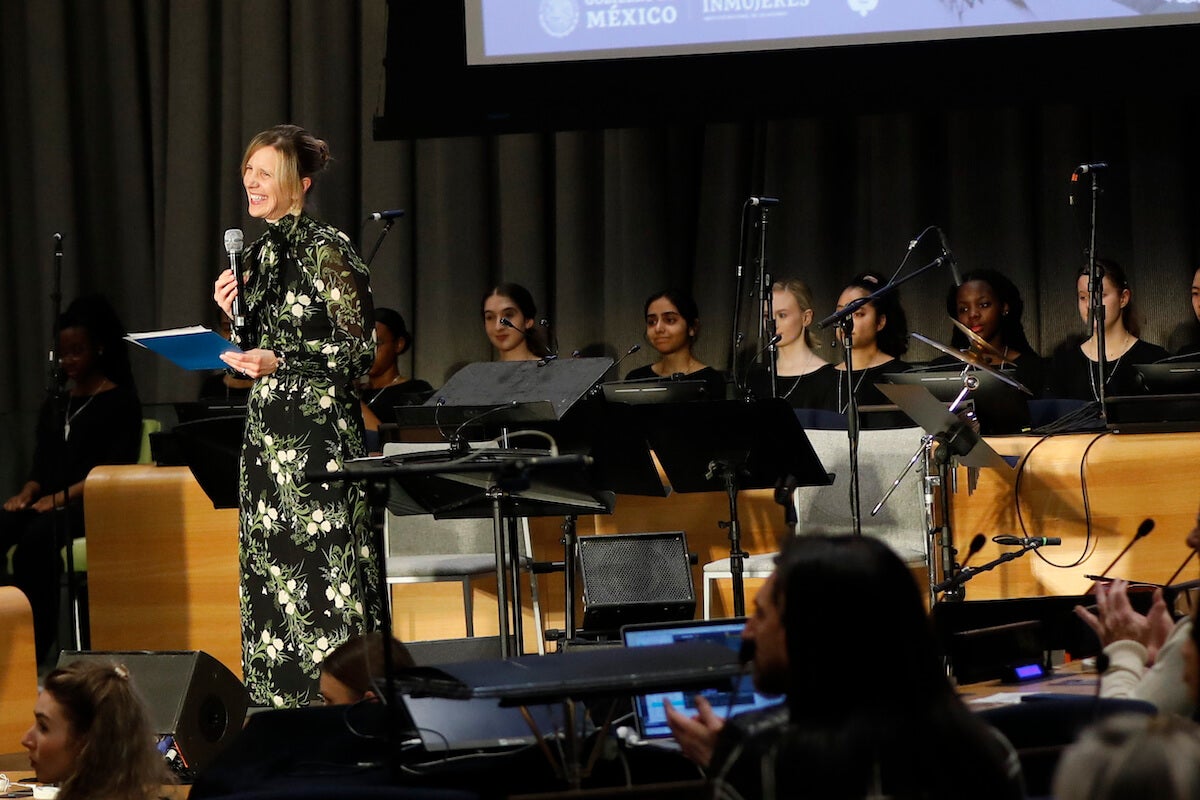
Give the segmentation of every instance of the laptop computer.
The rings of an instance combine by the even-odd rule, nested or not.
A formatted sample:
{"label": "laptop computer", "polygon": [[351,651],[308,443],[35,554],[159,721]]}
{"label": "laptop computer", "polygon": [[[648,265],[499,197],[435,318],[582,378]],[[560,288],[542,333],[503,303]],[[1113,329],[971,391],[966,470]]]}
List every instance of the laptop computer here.
{"label": "laptop computer", "polygon": [[[739,677],[732,692],[718,689],[706,689],[699,692],[687,691],[664,691],[635,696],[632,703],[639,742],[678,749],[667,722],[665,705],[667,701],[678,710],[690,715],[696,714],[695,697],[698,693],[708,701],[717,715],[724,718],[745,712],[775,706],[784,700],[783,696],[771,697],[754,691],[751,676],[747,673]],[[624,626],[620,631],[625,648],[659,645],[699,640],[721,643],[737,653],[741,647],[741,633],[746,621],[744,617],[719,619],[648,623]]]}

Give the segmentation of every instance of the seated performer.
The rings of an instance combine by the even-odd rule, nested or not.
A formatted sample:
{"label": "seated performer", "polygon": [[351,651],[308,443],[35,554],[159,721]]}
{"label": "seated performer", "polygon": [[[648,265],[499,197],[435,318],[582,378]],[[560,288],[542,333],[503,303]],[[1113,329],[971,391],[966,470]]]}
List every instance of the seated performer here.
{"label": "seated performer", "polygon": [[700,329],[700,316],[697,304],[690,294],[680,289],[667,289],[653,294],[644,302],[645,335],[647,340],[659,354],[659,360],[653,364],[630,370],[625,377],[626,380],[664,378],[706,382],[709,399],[724,399],[726,395],[726,380],[724,374],[700,361],[692,351]]}
{"label": "seated performer", "polygon": [[773,394],[768,369],[761,367],[754,368],[749,372],[748,387],[752,395],[757,398],[776,396],[786,399],[793,408],[835,410],[837,374],[832,365],[816,352],[819,344],[811,329],[814,314],[811,290],[803,281],[793,278],[777,282],[773,285],[772,302],[776,334],[781,337],[776,347],[776,382]]}

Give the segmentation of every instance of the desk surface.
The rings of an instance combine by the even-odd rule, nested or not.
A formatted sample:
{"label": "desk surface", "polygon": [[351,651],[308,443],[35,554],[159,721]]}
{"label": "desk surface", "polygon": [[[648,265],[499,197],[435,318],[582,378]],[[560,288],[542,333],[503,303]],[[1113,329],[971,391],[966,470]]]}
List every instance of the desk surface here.
{"label": "desk surface", "polygon": [[1099,679],[1091,660],[1077,660],[1055,667],[1052,673],[1043,679],[1015,684],[1007,684],[997,680],[984,681],[959,687],[958,694],[971,709],[977,711],[1000,706],[1012,702],[1019,702],[1018,695],[1029,695],[1046,693],[1091,696],[1096,693]]}

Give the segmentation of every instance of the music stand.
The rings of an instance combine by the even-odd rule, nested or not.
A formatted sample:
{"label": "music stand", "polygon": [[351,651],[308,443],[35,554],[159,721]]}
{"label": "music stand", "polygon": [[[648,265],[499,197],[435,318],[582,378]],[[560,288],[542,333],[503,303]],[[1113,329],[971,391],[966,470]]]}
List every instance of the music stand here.
{"label": "music stand", "polygon": [[[453,423],[450,451],[392,457],[393,464],[411,464],[422,459],[445,462],[441,473],[405,473],[392,480],[388,507],[394,514],[428,513],[437,518],[492,518],[494,530],[501,657],[510,655],[509,625],[510,613],[518,654],[523,640],[515,523],[517,517],[611,513],[616,499],[611,491],[596,488],[591,476],[581,471],[573,473],[548,468],[529,470],[531,451],[504,449],[491,453],[472,455],[461,433],[468,425],[495,435],[507,449],[511,426],[519,422],[533,427],[556,423],[600,380],[614,362],[608,358],[474,363],[457,372],[424,406],[396,408],[399,426],[435,426],[444,432]],[[490,461],[493,469],[455,471],[457,465]],[[560,464],[590,464],[592,459],[581,457]]]}
{"label": "music stand", "polygon": [[[926,432],[926,453],[935,442],[939,445],[932,455],[939,474],[942,525],[940,529],[943,578],[953,577],[958,568],[954,558],[953,536],[950,523],[948,473],[953,458],[967,467],[995,469],[1006,479],[1011,479],[1013,467],[981,438],[979,434],[965,421],[952,413],[922,385],[881,384],[876,386]],[[931,603],[936,601],[937,568],[932,554],[927,552]],[[946,599],[963,599],[960,585],[956,595]]]}
{"label": "music stand", "polygon": [[179,452],[198,483],[217,509],[239,508],[239,465],[244,436],[245,418],[244,414],[203,418],[177,424],[172,430]]}
{"label": "music stand", "polygon": [[719,524],[729,530],[735,616],[745,616],[743,561],[749,554],[742,551],[738,513],[738,493],[743,489],[775,488],[783,480],[795,486],[820,486],[832,483],[790,405],[782,397],[753,400],[728,400],[635,406],[642,429],[664,469],[672,490],[683,493],[724,490],[729,502],[730,520]]}

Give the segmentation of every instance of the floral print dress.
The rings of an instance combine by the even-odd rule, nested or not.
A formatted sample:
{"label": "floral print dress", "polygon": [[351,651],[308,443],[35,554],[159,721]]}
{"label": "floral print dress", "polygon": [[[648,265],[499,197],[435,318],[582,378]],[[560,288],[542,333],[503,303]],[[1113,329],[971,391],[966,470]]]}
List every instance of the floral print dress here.
{"label": "floral print dress", "polygon": [[374,314],[367,269],[340,231],[303,214],[285,216],[246,251],[244,292],[251,340],[242,347],[271,349],[282,359],[277,371],[256,381],[249,394],[240,475],[239,554],[243,676],[253,704],[277,708],[307,705],[316,694],[323,657],[353,633],[379,628],[378,561],[369,526],[369,510],[363,488],[358,482],[309,483],[304,478],[306,470],[338,470],[346,460],[365,455],[363,421],[352,381],[367,371],[374,358]]}

